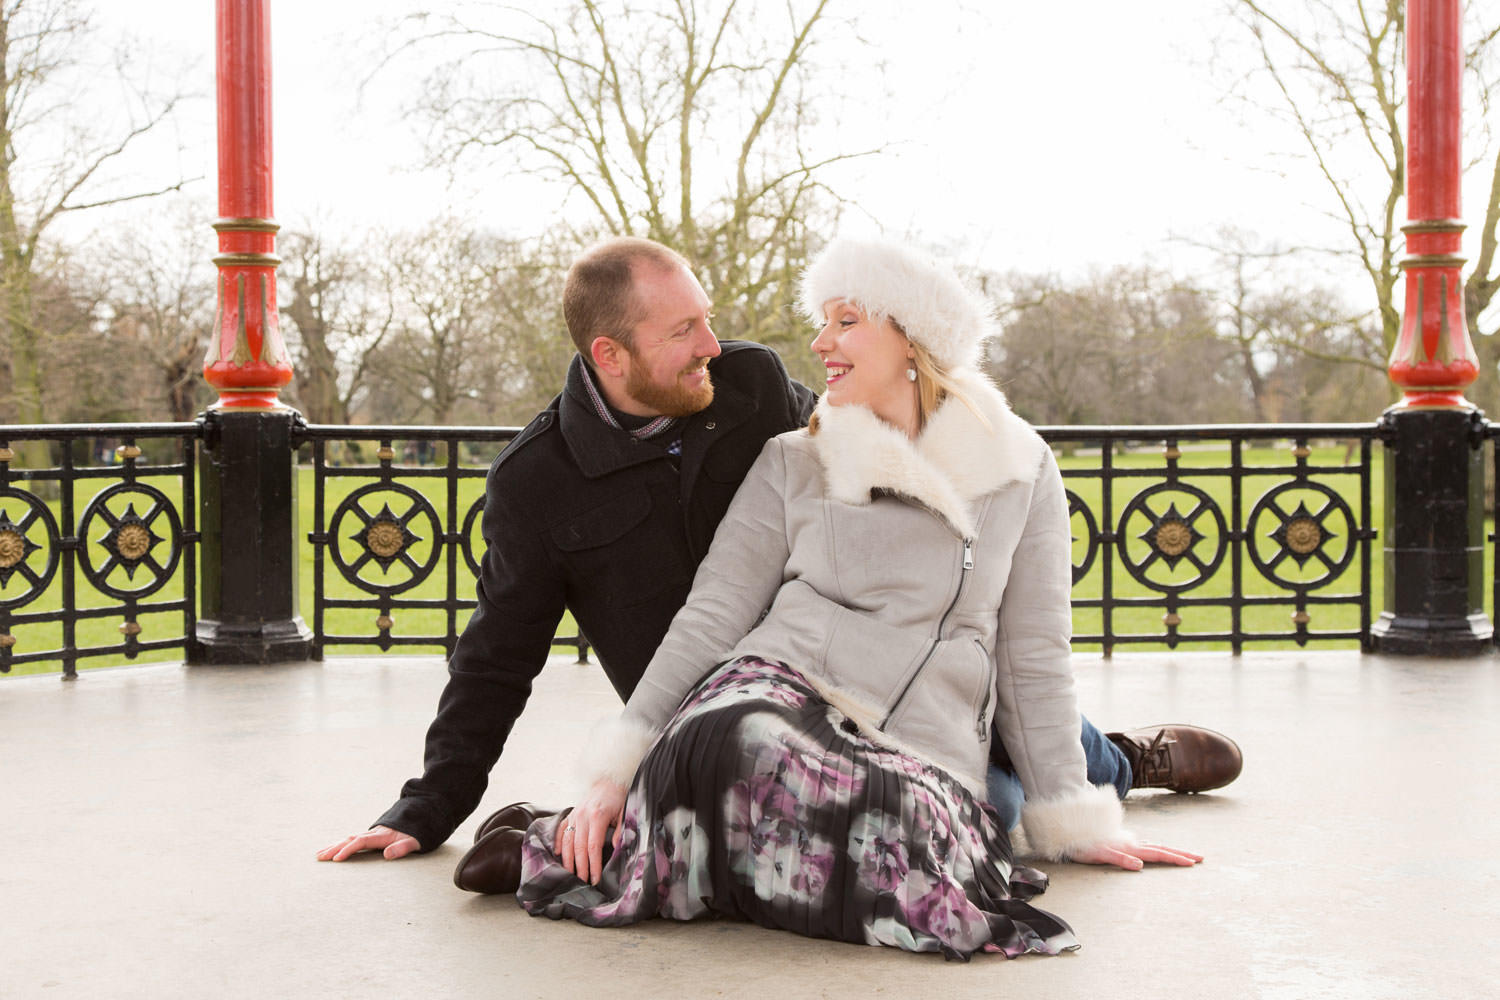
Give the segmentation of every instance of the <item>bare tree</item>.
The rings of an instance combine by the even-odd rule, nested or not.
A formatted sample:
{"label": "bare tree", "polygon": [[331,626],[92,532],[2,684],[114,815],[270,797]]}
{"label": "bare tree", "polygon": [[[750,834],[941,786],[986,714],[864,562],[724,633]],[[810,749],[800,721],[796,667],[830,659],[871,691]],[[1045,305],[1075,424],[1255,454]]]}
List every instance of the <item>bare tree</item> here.
{"label": "bare tree", "polygon": [[1111,315],[1109,304],[1067,288],[1052,278],[1013,275],[990,278],[987,290],[992,297],[1018,299],[1030,305],[1010,312],[998,345],[992,351],[991,374],[1023,416],[1040,424],[1075,424],[1108,421],[1107,408],[1099,405],[1104,399],[1103,386],[1118,370],[1127,349],[1120,337],[1121,324]]}
{"label": "bare tree", "polygon": [[399,420],[420,419],[439,424],[454,422],[464,401],[491,398],[496,387],[511,381],[525,381],[525,360],[507,343],[497,307],[508,248],[506,241],[471,230],[456,219],[438,220],[418,232],[389,239],[389,257],[382,280],[391,290],[395,309],[394,330],[371,356],[371,373]]}
{"label": "bare tree", "polygon": [[1115,270],[1103,287],[1116,295],[1127,323],[1133,363],[1126,371],[1134,382],[1128,388],[1132,422],[1149,423],[1232,421],[1244,418],[1248,392],[1233,351],[1219,336],[1212,297],[1192,284],[1147,267]]}
{"label": "bare tree", "polygon": [[[320,233],[294,232],[284,235],[279,244],[283,259],[279,289],[283,297],[282,313],[289,322],[287,341],[295,356],[295,397],[304,414],[314,423],[348,423],[367,387],[370,363],[395,326],[396,313],[392,289],[381,280],[381,264],[329,244]],[[382,245],[383,241],[371,238],[366,245]]]}
{"label": "bare tree", "polygon": [[1380,331],[1371,315],[1351,318],[1337,296],[1325,288],[1289,288],[1254,298],[1247,304],[1255,325],[1263,330],[1266,338],[1257,358],[1263,373],[1264,418],[1271,421],[1341,421],[1365,419],[1390,403],[1393,390],[1386,373]]}
{"label": "bare tree", "polygon": [[93,267],[107,287],[113,339],[118,345],[148,360],[160,387],[137,402],[141,407],[156,410],[147,400],[159,393],[166,413],[175,421],[190,421],[213,396],[202,376],[203,357],[214,326],[217,293],[215,268],[204,253],[211,237],[202,221],[204,213],[181,204],[150,227],[132,227],[102,240]]}
{"label": "bare tree", "polygon": [[820,37],[829,26],[829,0],[795,0],[773,7],[736,0],[670,0],[648,5],[579,0],[559,14],[536,15],[498,4],[475,4],[454,15],[417,15],[425,31],[406,46],[445,45],[461,51],[427,78],[419,111],[431,124],[430,146],[434,160],[455,166],[477,156],[553,182],[586,207],[572,233],[581,241],[599,233],[643,235],[675,247],[693,261],[713,300],[720,334],[777,343],[794,325],[795,280],[809,252],[810,231],[826,231],[840,206],[826,180],[828,167],[871,150],[814,151],[815,108],[833,110],[834,95],[811,70]]}
{"label": "bare tree", "polygon": [[[39,257],[48,228],[69,213],[149,197],[181,188],[181,180],[148,190],[124,184],[110,173],[124,153],[173,112],[178,97],[156,98],[133,88],[124,67],[117,63],[111,72],[129,96],[128,105],[103,116],[80,109],[78,98],[100,71],[87,62],[90,41],[87,17],[75,0],[3,0],[0,4],[0,206],[0,329],[7,347],[15,420],[40,423],[48,414],[43,397],[42,360],[48,331],[42,324],[36,294]],[[22,446],[22,463],[44,464],[45,449]]]}
{"label": "bare tree", "polygon": [[[1370,282],[1380,321],[1382,355],[1388,355],[1401,325],[1400,307],[1395,298],[1403,244],[1398,213],[1405,190],[1405,3],[1395,0],[1230,0],[1227,5],[1253,42],[1264,70],[1280,100],[1272,113],[1291,123],[1329,195],[1329,213],[1348,231],[1339,253],[1357,260]],[[1479,231],[1479,253],[1464,285],[1468,325],[1484,370],[1493,371],[1500,358],[1499,322],[1489,308],[1500,288],[1500,144],[1495,141],[1490,114],[1500,80],[1496,51],[1500,32],[1491,0],[1471,0],[1465,6],[1465,133],[1472,155],[1467,167],[1484,167],[1490,176]],[[1474,386],[1479,403],[1500,406],[1500,393],[1491,377]],[[1354,350],[1355,361],[1367,352]]]}
{"label": "bare tree", "polygon": [[160,408],[151,406],[156,388],[150,361],[110,323],[110,286],[108,277],[79,254],[44,248],[37,262],[37,270],[32,286],[32,307],[38,328],[47,330],[47,343],[38,365],[41,388],[50,401],[49,418],[62,422],[90,422],[161,418]]}
{"label": "bare tree", "polygon": [[1317,273],[1306,265],[1307,251],[1263,239],[1240,228],[1223,227],[1211,243],[1185,242],[1214,254],[1218,266],[1198,280],[1217,303],[1219,336],[1231,347],[1250,395],[1256,421],[1282,420],[1285,409],[1276,384],[1269,378],[1274,368],[1283,374],[1302,359],[1327,365],[1348,364],[1384,376],[1386,353],[1376,310],[1351,308],[1339,292],[1309,283]]}
{"label": "bare tree", "polygon": [[[1116,268],[1071,285],[1040,278],[1010,278],[1007,298],[1018,304],[1006,325],[992,372],[1020,413],[1039,423],[1136,423],[1234,420],[1242,415],[1246,393],[1229,347],[1218,337],[1212,303],[1206,293],[1151,268]],[[998,294],[999,279],[991,279],[990,295]]]}
{"label": "bare tree", "polygon": [[1370,282],[1387,350],[1393,345],[1400,328],[1400,310],[1395,298],[1402,239],[1397,211],[1405,192],[1404,73],[1405,23],[1403,0],[1228,0],[1231,11],[1253,41],[1261,66],[1279,98],[1279,105],[1264,110],[1290,124],[1328,193],[1328,213],[1348,234],[1341,253],[1356,260]]}
{"label": "bare tree", "polygon": [[494,273],[491,308],[494,341],[503,347],[491,356],[480,359],[480,392],[463,408],[466,422],[522,425],[560,390],[575,349],[563,323],[561,308],[563,279],[574,248],[566,242],[544,238],[538,241],[492,241]]}
{"label": "bare tree", "polygon": [[574,350],[561,322],[561,284],[571,248],[554,240],[514,241],[472,229],[450,216],[410,233],[366,233],[358,239],[359,252],[338,245],[317,232],[291,232],[282,239],[281,290],[289,346],[296,357],[295,402],[313,422],[433,420],[444,423],[521,424],[558,392]]}

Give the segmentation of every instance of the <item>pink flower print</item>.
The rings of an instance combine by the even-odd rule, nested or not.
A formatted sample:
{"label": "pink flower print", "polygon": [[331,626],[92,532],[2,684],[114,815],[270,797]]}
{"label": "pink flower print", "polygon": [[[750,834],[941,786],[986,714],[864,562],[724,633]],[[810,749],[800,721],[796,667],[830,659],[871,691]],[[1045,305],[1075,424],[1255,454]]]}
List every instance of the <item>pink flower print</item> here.
{"label": "pink flower print", "polygon": [[988,922],[969,899],[958,881],[949,875],[929,876],[925,873],[912,872],[901,894],[904,898],[907,923],[915,935],[928,934],[949,946],[965,952],[975,950],[990,938]]}
{"label": "pink flower print", "polygon": [[906,881],[909,872],[910,860],[905,831],[901,828],[898,818],[879,812],[865,812],[851,821],[847,854],[855,864],[858,883],[877,893],[891,893]]}

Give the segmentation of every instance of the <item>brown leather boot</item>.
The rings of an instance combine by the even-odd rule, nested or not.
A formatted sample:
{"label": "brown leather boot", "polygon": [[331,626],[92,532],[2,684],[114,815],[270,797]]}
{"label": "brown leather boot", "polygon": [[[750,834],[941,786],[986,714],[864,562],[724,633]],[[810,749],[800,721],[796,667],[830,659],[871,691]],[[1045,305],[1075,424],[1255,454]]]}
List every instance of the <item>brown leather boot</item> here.
{"label": "brown leather boot", "polygon": [[1132,788],[1165,788],[1178,792],[1199,792],[1219,788],[1230,783],[1241,773],[1243,761],[1240,749],[1234,741],[1220,733],[1196,726],[1171,724],[1105,734],[1124,753],[1132,768],[1133,776]]}
{"label": "brown leather boot", "polygon": [[523,831],[510,827],[499,827],[492,830],[465,853],[455,868],[454,882],[457,887],[466,891],[489,894],[514,893],[518,888],[521,875]]}
{"label": "brown leather boot", "polygon": [[510,827],[524,831],[536,819],[555,815],[556,811],[538,808],[529,802],[523,801],[507,805],[489,816],[476,830],[473,841],[477,844],[487,834],[497,828]]}

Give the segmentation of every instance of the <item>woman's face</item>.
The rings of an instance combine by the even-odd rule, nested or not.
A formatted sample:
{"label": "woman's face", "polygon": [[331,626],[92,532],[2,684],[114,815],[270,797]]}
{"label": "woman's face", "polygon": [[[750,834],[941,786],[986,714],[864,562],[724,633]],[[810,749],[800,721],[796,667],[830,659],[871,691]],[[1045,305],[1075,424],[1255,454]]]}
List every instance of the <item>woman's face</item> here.
{"label": "woman's face", "polygon": [[833,299],[824,304],[825,322],[811,346],[824,362],[827,370],[827,387],[825,397],[831,405],[863,405],[897,427],[912,433],[916,424],[917,396],[915,385],[907,376],[913,352],[909,341],[887,317],[874,322],[863,310],[844,299]]}

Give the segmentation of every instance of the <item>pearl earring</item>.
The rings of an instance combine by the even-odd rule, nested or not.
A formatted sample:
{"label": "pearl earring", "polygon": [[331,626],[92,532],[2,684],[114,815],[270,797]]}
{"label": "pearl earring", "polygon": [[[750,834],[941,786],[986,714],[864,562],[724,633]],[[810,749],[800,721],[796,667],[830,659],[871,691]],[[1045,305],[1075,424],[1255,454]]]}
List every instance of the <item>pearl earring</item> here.
{"label": "pearl earring", "polygon": [[909,382],[915,382],[917,378],[917,370],[913,367],[909,367],[905,372]]}

